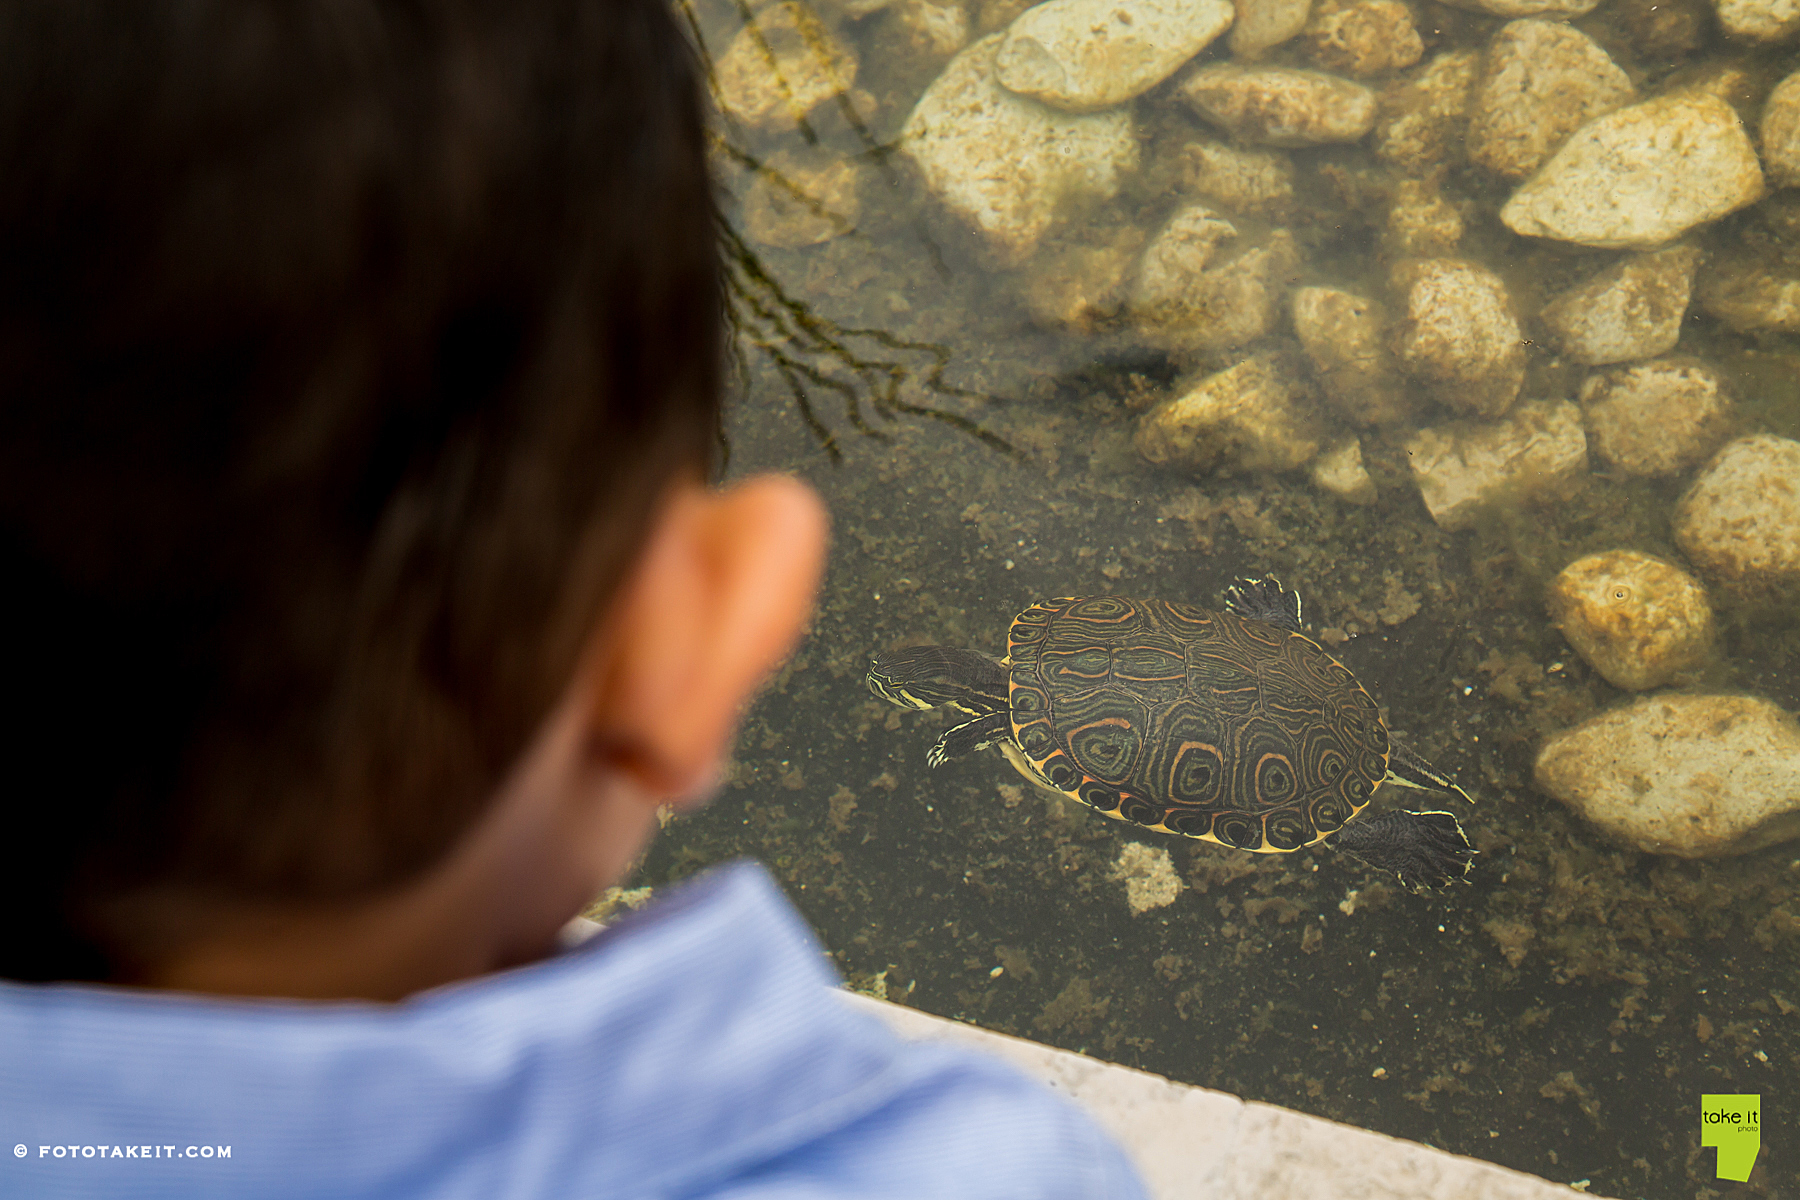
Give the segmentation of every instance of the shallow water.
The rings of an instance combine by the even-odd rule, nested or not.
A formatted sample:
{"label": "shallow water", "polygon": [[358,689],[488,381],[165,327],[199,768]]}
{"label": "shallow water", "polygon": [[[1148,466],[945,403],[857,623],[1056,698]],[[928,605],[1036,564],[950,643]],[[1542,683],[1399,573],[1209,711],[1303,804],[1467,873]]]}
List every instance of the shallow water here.
{"label": "shallow water", "polygon": [[[1800,842],[1733,859],[1689,861],[1620,850],[1529,783],[1541,738],[1625,697],[1579,660],[1545,616],[1544,584],[1578,554],[1624,546],[1676,558],[1668,518],[1681,484],[1591,476],[1571,499],[1496,511],[1470,532],[1443,533],[1422,506],[1396,446],[1364,438],[1380,503],[1358,508],[1318,490],[1301,473],[1230,476],[1154,469],[1131,446],[1136,416],[1173,383],[1175,365],[1121,333],[1076,334],[1034,322],[1021,298],[1026,275],[988,268],[958,226],[921,196],[891,141],[936,67],[900,51],[891,18],[846,21],[822,10],[864,59],[858,104],[825,104],[804,127],[769,135],[725,123],[717,161],[732,196],[741,390],[730,415],[728,476],[789,469],[816,485],[834,512],[834,547],[812,632],[747,715],[727,784],[708,810],[672,822],[632,883],[655,887],[737,854],[769,862],[854,986],[918,1008],[1522,1169],[1614,1196],[1800,1195]],[[1335,650],[1420,751],[1479,796],[1463,820],[1480,851],[1467,886],[1416,896],[1329,848],[1256,856],[1118,824],[1027,786],[993,750],[928,770],[924,752],[949,721],[941,712],[903,713],[868,693],[862,680],[873,652],[928,641],[1003,653],[1010,618],[1040,597],[1106,591],[1215,605],[1232,577],[1272,571],[1303,594],[1312,626],[1349,635]],[[799,250],[757,244],[737,218],[751,169],[785,149],[854,161],[861,207],[851,232]],[[1378,170],[1358,146],[1294,152],[1305,203],[1294,227],[1313,273],[1349,285],[1378,271],[1372,220],[1319,180]],[[1740,337],[1695,313],[1680,344],[1726,374],[1752,427],[1800,435],[1800,346],[1786,336]],[[1723,651],[1708,688],[1749,692],[1800,712],[1800,627],[1720,609]],[[1522,310],[1593,263],[1591,253],[1522,242],[1493,222],[1491,186],[1451,164],[1451,183],[1488,213],[1471,224],[1464,253],[1496,252]],[[1760,1092],[1766,1135],[1750,1184],[1719,1182],[1698,1135],[1701,1092]],[[1622,48],[1636,7],[1576,22],[1632,67],[1641,89],[1723,54],[1765,65],[1716,41],[1666,63]],[[1133,914],[1118,863],[1131,842],[1167,852],[1183,886],[1172,903]],[[1065,237],[1114,221],[1154,227],[1174,200],[1142,182],[1101,213],[1069,214]],[[1417,10],[1428,51],[1484,41],[1500,22],[1429,5]],[[714,57],[743,23],[739,8],[699,2],[693,27]],[[1152,95],[1141,101],[1147,147],[1203,128]],[[1569,395],[1580,373],[1534,348],[1526,395]]]}

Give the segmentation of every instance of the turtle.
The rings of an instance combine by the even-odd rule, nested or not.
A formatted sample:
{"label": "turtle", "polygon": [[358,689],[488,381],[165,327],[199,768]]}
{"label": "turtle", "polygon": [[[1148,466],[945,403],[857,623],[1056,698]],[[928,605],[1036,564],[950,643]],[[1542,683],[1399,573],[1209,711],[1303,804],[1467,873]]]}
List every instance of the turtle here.
{"label": "turtle", "polygon": [[1289,853],[1323,841],[1393,874],[1408,888],[1439,888],[1466,876],[1475,852],[1454,812],[1397,810],[1360,818],[1382,783],[1453,794],[1473,805],[1469,792],[1407,748],[1388,729],[1377,704],[1352,673],[1303,631],[1301,598],[1272,576],[1234,580],[1221,612],[1178,601],[1102,595],[1056,598],[1032,604],[1011,621],[1005,660],[960,647],[914,646],[876,655],[866,680],[873,693],[908,710],[951,707],[969,718],[945,730],[926,755],[932,768],[995,745],[1025,778],[1113,817],[1145,828],[1259,853]]}

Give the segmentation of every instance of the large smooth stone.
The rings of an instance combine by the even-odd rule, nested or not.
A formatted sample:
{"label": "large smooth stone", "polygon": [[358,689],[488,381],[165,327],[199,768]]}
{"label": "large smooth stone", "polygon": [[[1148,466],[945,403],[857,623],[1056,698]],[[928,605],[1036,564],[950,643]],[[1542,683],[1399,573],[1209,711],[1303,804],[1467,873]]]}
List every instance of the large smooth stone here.
{"label": "large smooth stone", "polygon": [[1755,41],[1772,42],[1783,40],[1800,30],[1800,0],[1716,0],[1720,24],[1728,34]]}
{"label": "large smooth stone", "polygon": [[929,192],[981,234],[1004,264],[1016,264],[1029,256],[1052,223],[1060,206],[1075,196],[1112,197],[1118,190],[1122,175],[1138,165],[1138,145],[1128,109],[1091,114],[1068,114],[1007,90],[994,78],[994,62],[1004,35],[995,33],[963,50],[926,91],[903,127],[899,146],[919,168]]}
{"label": "large smooth stone", "polygon": [[1522,179],[1536,169],[1571,133],[1587,121],[1632,101],[1635,92],[1628,77],[1593,39],[1565,23],[1541,20],[1517,20],[1503,27],[1491,40],[1483,77],[1476,88],[1468,131],[1469,159],[1509,179]]}
{"label": "large smooth stone", "polygon": [[1600,0],[1446,0],[1451,6],[1473,12],[1484,13],[1505,18],[1547,17],[1554,19],[1571,19],[1585,15],[1597,6]]}
{"label": "large smooth stone", "polygon": [[1773,186],[1790,187],[1800,184],[1800,71],[1783,79],[1774,89],[1766,102],[1759,125],[1764,162]]}
{"label": "large smooth stone", "polygon": [[1800,442],[1764,433],[1737,439],[1724,446],[1702,470],[1676,506],[1674,536],[1682,551],[1707,577],[1751,604],[1790,605],[1800,593]]}
{"label": "large smooth stone", "polygon": [[1155,86],[1208,45],[1233,22],[1233,7],[1227,0],[1050,0],[1027,10],[1008,29],[995,62],[998,79],[1004,87],[1069,112],[1091,112],[1121,104]]}
{"label": "large smooth stone", "polygon": [[750,125],[773,130],[795,128],[817,106],[851,88],[858,70],[857,58],[805,4],[784,0],[756,13],[744,29],[736,35],[715,64],[714,80],[722,109],[731,116]]}
{"label": "large smooth stone", "polygon": [[1733,431],[1733,403],[1718,373],[1699,359],[1661,359],[1594,372],[1583,383],[1578,397],[1584,409],[1590,447],[1603,462],[1626,474],[1642,476],[1675,475],[1704,461]]}
{"label": "large smooth stone", "polygon": [[1409,466],[1424,503],[1441,529],[1456,530],[1472,526],[1486,507],[1562,490],[1586,472],[1586,441],[1579,410],[1573,403],[1536,401],[1519,404],[1507,420],[1483,425],[1458,424],[1422,430],[1405,444]]}
{"label": "large smooth stone", "polygon": [[1549,739],[1537,756],[1535,784],[1616,840],[1646,852],[1693,858],[1744,854],[1800,835],[1800,723],[1771,702],[1743,695],[1653,695],[1600,715]]}
{"label": "large smooth stone", "polygon": [[1407,262],[1395,270],[1395,284],[1405,300],[1394,331],[1394,348],[1403,368],[1445,405],[1471,415],[1499,416],[1516,400],[1522,383],[1526,363],[1520,330],[1503,280],[1483,266],[1459,260],[1432,259]]}
{"label": "large smooth stone", "polygon": [[1225,248],[1239,236],[1235,226],[1204,205],[1190,205],[1178,211],[1145,249],[1132,290],[1131,312],[1145,341],[1179,355],[1227,349],[1256,340],[1273,328],[1299,260],[1291,235],[1285,230],[1273,230],[1263,243],[1229,253]]}
{"label": "large smooth stone", "polygon": [[1141,418],[1134,440],[1138,450],[1150,463],[1206,469],[1222,466],[1246,470],[1284,470],[1304,465],[1318,454],[1326,431],[1315,415],[1316,401],[1304,371],[1288,354],[1264,353],[1202,379],[1157,406]]}
{"label": "large smooth stone", "polygon": [[1682,245],[1626,258],[1587,281],[1553,298],[1539,313],[1563,353],[1576,363],[1595,365],[1625,362],[1662,355],[1676,346],[1691,297],[1695,271],[1703,256],[1697,248]]}
{"label": "large smooth stone", "polygon": [[1547,603],[1552,620],[1584,660],[1618,688],[1640,691],[1655,687],[1700,664],[1707,657],[1714,635],[1714,618],[1703,587],[1686,572],[1659,558],[1633,550],[1617,550],[1584,557],[1564,568],[1550,584]]}
{"label": "large smooth stone", "polygon": [[1199,115],[1244,141],[1287,148],[1358,141],[1372,129],[1376,115],[1375,92],[1353,81],[1320,72],[1280,67],[1249,66],[1233,63],[1213,63],[1194,71],[1179,87],[1179,94]]}
{"label": "large smooth stone", "polygon": [[1676,93],[1619,109],[1584,125],[1507,201],[1500,219],[1516,233],[1596,247],[1651,248],[1756,201],[1764,192],[1757,154],[1735,111],[1722,99],[1706,93]]}

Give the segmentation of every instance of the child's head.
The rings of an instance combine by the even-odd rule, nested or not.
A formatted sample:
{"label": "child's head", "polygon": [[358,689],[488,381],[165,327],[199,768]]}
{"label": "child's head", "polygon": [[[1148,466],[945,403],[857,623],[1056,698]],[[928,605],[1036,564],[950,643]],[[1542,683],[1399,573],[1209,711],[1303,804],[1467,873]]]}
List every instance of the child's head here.
{"label": "child's head", "polygon": [[[140,978],[224,913],[352,906],[405,887],[444,862],[572,690],[589,697],[619,683],[623,597],[670,512],[695,499],[717,431],[723,305],[697,73],[664,0],[466,0],[460,3],[46,0],[0,14],[0,505],[0,556],[11,602],[8,927],[0,974],[17,978]],[[688,786],[634,740],[631,721],[586,714],[594,754],[655,790]]]}

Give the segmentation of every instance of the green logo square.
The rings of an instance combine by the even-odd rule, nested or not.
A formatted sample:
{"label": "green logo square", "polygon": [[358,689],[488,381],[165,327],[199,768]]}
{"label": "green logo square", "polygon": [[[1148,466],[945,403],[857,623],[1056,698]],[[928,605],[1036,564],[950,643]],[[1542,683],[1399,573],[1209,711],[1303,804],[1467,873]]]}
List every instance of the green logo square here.
{"label": "green logo square", "polygon": [[1747,1181],[1760,1148],[1760,1094],[1703,1094],[1701,1103],[1702,1147],[1717,1146],[1717,1174],[1718,1178],[1741,1182]]}

